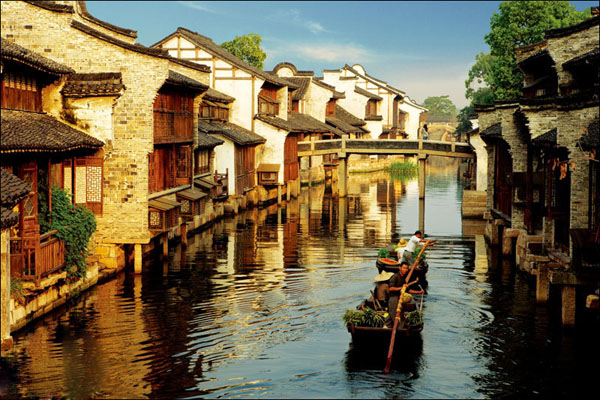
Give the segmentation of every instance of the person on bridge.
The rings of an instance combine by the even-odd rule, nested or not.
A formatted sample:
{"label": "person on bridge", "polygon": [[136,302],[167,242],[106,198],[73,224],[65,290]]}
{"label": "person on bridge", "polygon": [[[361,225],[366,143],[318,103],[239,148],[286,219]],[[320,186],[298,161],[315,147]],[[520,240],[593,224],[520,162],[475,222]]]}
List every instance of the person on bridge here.
{"label": "person on bridge", "polygon": [[424,140],[428,140],[429,136],[427,123],[426,125],[425,123],[421,129],[421,136],[423,139]]}

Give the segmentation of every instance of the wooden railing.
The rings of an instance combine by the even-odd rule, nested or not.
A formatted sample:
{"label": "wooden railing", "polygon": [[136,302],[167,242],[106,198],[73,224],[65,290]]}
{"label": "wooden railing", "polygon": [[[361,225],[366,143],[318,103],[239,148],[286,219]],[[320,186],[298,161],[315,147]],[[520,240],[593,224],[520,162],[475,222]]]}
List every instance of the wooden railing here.
{"label": "wooden railing", "polygon": [[42,235],[36,235],[30,238],[13,237],[10,239],[11,275],[24,279],[32,279],[39,283],[40,279],[45,276],[64,267],[65,263],[65,243],[56,237],[57,230],[53,230]]}

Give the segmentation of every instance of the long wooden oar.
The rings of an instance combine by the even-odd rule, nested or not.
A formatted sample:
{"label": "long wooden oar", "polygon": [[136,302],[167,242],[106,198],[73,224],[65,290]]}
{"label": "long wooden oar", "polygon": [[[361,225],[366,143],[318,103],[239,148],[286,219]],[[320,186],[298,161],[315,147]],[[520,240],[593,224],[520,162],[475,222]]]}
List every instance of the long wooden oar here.
{"label": "long wooden oar", "polygon": [[[390,370],[394,347],[396,332],[398,324],[399,323],[402,309],[402,298],[407,288],[403,285],[401,292],[399,296],[398,303],[395,316],[390,344],[385,368],[384,373],[388,374]],[[430,242],[427,241],[419,253],[417,258],[414,263],[406,278],[405,277],[405,282],[409,281],[410,278],[424,251]]]}

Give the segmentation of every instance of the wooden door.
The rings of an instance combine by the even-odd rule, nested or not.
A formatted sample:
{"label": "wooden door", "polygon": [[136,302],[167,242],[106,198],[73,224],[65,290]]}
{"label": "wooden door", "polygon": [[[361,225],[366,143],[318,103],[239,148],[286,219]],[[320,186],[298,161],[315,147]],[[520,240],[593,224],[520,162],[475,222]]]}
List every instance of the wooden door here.
{"label": "wooden door", "polygon": [[508,150],[508,145],[499,141],[495,147],[496,154],[495,161],[495,172],[494,203],[495,209],[509,217],[511,216],[512,202],[512,187],[510,183],[512,174],[512,158]]}
{"label": "wooden door", "polygon": [[284,146],[284,181],[287,182],[287,181],[297,179],[298,175],[299,164],[298,159],[298,139],[297,135],[293,134],[289,134],[286,138]]}

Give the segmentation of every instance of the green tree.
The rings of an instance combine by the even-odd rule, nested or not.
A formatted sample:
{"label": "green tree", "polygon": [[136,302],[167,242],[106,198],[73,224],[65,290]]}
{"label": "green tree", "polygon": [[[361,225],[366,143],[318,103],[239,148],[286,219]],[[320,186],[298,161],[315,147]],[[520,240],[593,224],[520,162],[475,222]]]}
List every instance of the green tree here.
{"label": "green tree", "polygon": [[471,84],[484,82],[492,89],[494,100],[511,100],[521,96],[522,75],[516,69],[515,47],[529,45],[543,40],[545,30],[560,28],[576,24],[590,17],[590,8],[582,12],[577,11],[568,1],[503,1],[499,6],[499,13],[494,13],[490,20],[491,31],[484,37],[486,42],[490,47],[490,54],[480,53],[476,58],[476,62],[469,72],[468,78],[466,82],[467,90],[467,97],[472,99],[474,90]]}
{"label": "green tree", "polygon": [[429,97],[424,100],[423,105],[424,107],[428,108],[428,116],[455,116],[457,111],[456,107],[449,98],[449,95],[444,95],[442,96]]}
{"label": "green tree", "polygon": [[457,115],[457,120],[458,124],[455,130],[455,133],[462,134],[467,132],[473,129],[472,124],[468,118],[475,113],[473,105],[468,105],[460,110]]}
{"label": "green tree", "polygon": [[264,61],[267,55],[262,49],[261,46],[262,39],[260,35],[253,33],[249,33],[242,36],[236,36],[232,41],[224,42],[220,46],[232,54],[251,65],[262,70],[264,66]]}

